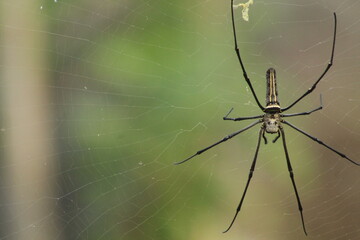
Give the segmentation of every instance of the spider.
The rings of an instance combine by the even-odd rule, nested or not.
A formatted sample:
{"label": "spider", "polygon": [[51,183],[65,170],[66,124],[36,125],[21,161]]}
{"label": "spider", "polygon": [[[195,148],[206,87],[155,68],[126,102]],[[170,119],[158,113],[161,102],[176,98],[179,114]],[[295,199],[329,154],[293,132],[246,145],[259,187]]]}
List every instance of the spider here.
{"label": "spider", "polygon": [[354,164],[360,167],[360,164],[352,160],[342,153],[338,151],[302,130],[286,121],[285,118],[290,117],[308,115],[322,109],[322,98],[320,94],[320,106],[315,109],[308,111],[299,113],[283,114],[315,89],[317,85],[329,70],[333,64],[336,37],[337,21],[337,17],[335,12],[333,13],[334,19],[334,25],[332,47],[330,60],[324,71],[311,87],[295,101],[285,108],[281,108],[279,103],[276,79],[276,72],[274,68],[269,68],[266,73],[267,86],[266,97],[266,105],[264,108],[259,101],[245,69],[245,67],[241,58],[237,42],[237,37],[235,27],[233,3],[233,0],[231,0],[231,11],[232,27],[235,45],[235,51],[243,73],[244,78],[247,83],[258,106],[264,113],[261,115],[246,117],[231,118],[229,116],[233,109],[233,107],[223,118],[223,120],[238,121],[253,119],[258,119],[258,120],[244,128],[228,135],[221,140],[211,145],[196,152],[196,153],[182,161],[174,163],[176,165],[181,164],[234,137],[260,123],[261,125],[258,137],[256,149],[254,158],[252,162],[247,182],[234,216],[228,228],[223,233],[228,232],[234,223],[237,216],[240,211],[255,168],[258,153],[262,137],[267,145],[267,140],[265,133],[278,135],[272,141],[274,144],[281,136],[288,169],[295,194],[301,219],[302,227],[305,234],[307,236],[303,213],[303,209],[299,195],[294,178],[293,170],[291,164],[286,144],[284,128],[283,125],[287,125],[316,142],[322,145]]}

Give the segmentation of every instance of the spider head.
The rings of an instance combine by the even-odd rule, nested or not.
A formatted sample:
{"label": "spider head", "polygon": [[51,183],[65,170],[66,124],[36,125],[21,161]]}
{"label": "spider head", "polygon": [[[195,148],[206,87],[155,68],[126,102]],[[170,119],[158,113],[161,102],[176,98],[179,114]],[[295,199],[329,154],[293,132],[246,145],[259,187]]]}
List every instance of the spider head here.
{"label": "spider head", "polygon": [[275,134],[273,133],[278,133],[279,129],[279,127],[280,119],[278,114],[266,114],[264,118],[265,131],[268,133]]}

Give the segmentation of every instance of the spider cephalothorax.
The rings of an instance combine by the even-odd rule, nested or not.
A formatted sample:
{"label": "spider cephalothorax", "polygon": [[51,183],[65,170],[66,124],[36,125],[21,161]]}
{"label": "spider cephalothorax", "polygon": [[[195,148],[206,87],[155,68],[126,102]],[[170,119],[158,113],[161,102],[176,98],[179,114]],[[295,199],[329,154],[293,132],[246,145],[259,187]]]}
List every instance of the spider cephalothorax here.
{"label": "spider cephalothorax", "polygon": [[280,114],[276,113],[274,114],[270,113],[266,113],[264,116],[263,121],[264,121],[263,125],[267,133],[271,133],[272,134],[277,133],[279,132],[279,128],[281,123],[281,119]]}
{"label": "spider cephalothorax", "polygon": [[276,74],[275,69],[269,68],[266,73],[267,83],[266,106],[262,106],[258,99],[254,89],[247,74],[241,58],[239,49],[237,43],[237,39],[235,27],[233,4],[233,0],[231,0],[231,10],[233,33],[234,34],[235,50],[239,62],[245,79],[254,97],[257,104],[263,113],[263,114],[255,116],[247,117],[230,118],[229,116],[233,109],[231,109],[226,116],[222,118],[225,120],[238,121],[253,119],[259,119],[248,126],[229,135],[209,146],[203,149],[198,151],[194,154],[186,159],[174,164],[181,164],[206,151],[234,137],[260,123],[262,123],[259,133],[255,155],[250,170],[247,182],[241,199],[238,206],[234,217],[228,228],[223,232],[226,232],[230,229],[239,213],[245,197],[249,184],[254,172],[258,153],[262,137],[264,138],[264,142],[268,143],[264,133],[269,133],[271,134],[278,133],[278,136],[271,142],[275,142],[282,136],[282,140],[288,169],[296,197],[303,227],[304,233],[307,235],[302,210],[303,210],[295,182],[292,168],[285,140],[285,132],[282,123],[287,125],[308,137],[314,141],[324,146],[354,164],[360,166],[360,164],[352,160],[343,154],[302,130],[284,120],[284,118],[297,116],[308,115],[323,108],[320,94],[320,105],[318,108],[305,112],[290,114],[282,114],[291,108],[302,99],[313,91],[331,67],[333,63],[336,35],[337,18],[334,12],[334,27],[332,48],[330,60],[324,71],[311,87],[306,92],[285,108],[280,107],[276,82]]}

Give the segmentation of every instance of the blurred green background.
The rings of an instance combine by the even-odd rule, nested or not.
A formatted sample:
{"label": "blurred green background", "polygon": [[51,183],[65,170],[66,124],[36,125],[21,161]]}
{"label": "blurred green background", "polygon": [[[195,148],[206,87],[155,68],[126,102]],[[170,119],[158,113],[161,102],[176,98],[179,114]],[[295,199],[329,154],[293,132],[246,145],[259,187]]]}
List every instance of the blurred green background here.
{"label": "blurred green background", "polygon": [[[174,239],[275,239],[305,239],[281,143],[261,145],[256,169],[241,211],[231,231],[222,234],[232,219],[244,188],[255,149],[259,126],[254,128],[182,165],[174,166],[173,162],[179,161],[250,123],[223,121],[222,117],[234,106],[232,115],[237,117],[261,114],[245,82],[234,49],[230,15],[230,1],[201,0],[183,1],[146,0],[130,1],[96,0],[20,1],[2,0],[1,5],[0,35],[1,131],[0,239]],[[311,115],[290,119],[293,124],[317,137],[355,160],[360,161],[360,71],[360,2],[356,0],[342,1],[302,0],[254,1],[249,13],[251,21],[245,22],[241,17],[241,8],[235,11],[239,45],[247,71],[261,101],[265,101],[265,72],[270,67],[276,68],[280,103],[285,107],[306,91],[320,75],[329,60],[333,30],[333,11],[337,12],[339,22],[334,65],[313,93],[296,105],[291,112],[300,112],[316,108],[319,104],[319,93],[323,95],[324,109]],[[300,196],[303,204],[305,221],[310,239],[360,239],[360,168],[289,128],[285,128],[290,155]]]}

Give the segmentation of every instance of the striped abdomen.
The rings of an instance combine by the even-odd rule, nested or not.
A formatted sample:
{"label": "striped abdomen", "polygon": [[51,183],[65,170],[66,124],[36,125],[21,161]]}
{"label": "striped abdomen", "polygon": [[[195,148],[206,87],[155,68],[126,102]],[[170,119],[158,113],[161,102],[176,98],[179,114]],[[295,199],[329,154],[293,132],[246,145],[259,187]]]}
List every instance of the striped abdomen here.
{"label": "striped abdomen", "polygon": [[269,68],[266,73],[267,85],[266,102],[266,106],[269,107],[279,107],[278,94],[276,80],[276,72],[274,68]]}

